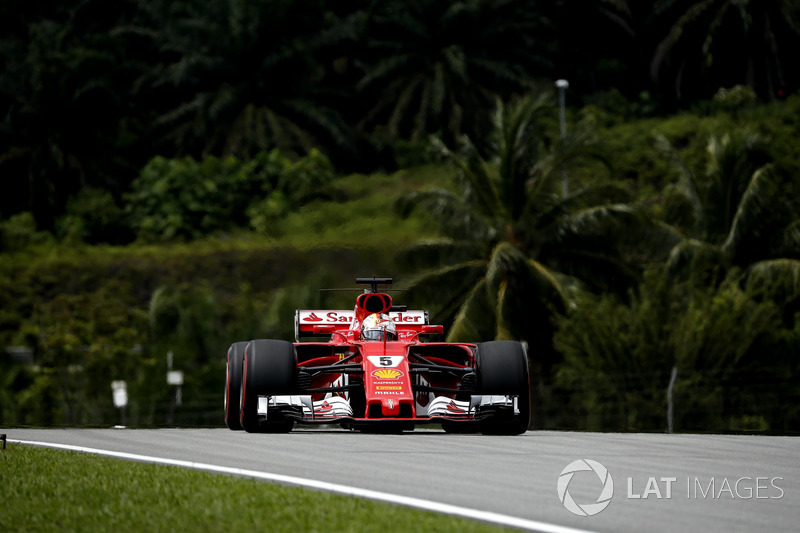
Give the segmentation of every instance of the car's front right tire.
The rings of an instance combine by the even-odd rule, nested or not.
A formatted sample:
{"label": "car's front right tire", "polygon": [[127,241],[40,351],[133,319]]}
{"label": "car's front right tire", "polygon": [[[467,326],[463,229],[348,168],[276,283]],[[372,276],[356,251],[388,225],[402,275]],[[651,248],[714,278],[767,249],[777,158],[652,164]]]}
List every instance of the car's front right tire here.
{"label": "car's front right tire", "polygon": [[289,432],[293,427],[294,421],[281,416],[280,412],[269,412],[266,418],[258,413],[258,404],[259,396],[291,395],[296,392],[296,354],[293,344],[282,340],[261,339],[250,341],[244,350],[242,383],[240,397],[240,423],[245,431],[253,433],[278,432]]}
{"label": "car's front right tire", "polygon": [[224,403],[225,423],[228,428],[232,430],[243,430],[240,420],[240,398],[242,381],[243,361],[244,352],[248,342],[235,342],[229,348],[227,354],[226,375],[225,396]]}

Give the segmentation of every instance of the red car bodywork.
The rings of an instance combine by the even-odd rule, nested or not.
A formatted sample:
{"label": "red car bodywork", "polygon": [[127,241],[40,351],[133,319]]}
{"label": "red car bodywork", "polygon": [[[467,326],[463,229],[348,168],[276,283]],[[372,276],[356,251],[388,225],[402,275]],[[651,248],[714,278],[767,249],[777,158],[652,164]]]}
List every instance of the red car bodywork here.
{"label": "red car bodywork", "polygon": [[[370,284],[373,288],[359,295],[353,311],[337,310],[297,310],[295,318],[295,342],[260,340],[234,344],[229,351],[226,390],[226,424],[231,428],[252,431],[289,431],[294,423],[319,424],[337,423],[345,427],[360,429],[378,428],[411,429],[416,424],[437,422],[449,431],[477,431],[512,434],[525,432],[530,416],[527,357],[520,343],[505,341],[478,344],[464,343],[427,342],[427,336],[443,334],[443,326],[428,324],[428,313],[393,305],[390,295],[376,290],[378,284],[392,283],[390,278],[358,278],[357,283]],[[388,315],[396,327],[397,339],[373,341],[361,340],[361,324],[372,313]],[[326,341],[307,340],[322,338]]]}

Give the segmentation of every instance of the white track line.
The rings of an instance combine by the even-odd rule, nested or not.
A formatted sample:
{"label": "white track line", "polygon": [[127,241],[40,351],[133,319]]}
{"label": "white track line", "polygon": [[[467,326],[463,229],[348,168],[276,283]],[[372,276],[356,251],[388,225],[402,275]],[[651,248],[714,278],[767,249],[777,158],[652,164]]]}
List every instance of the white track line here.
{"label": "white track line", "polygon": [[593,533],[588,530],[578,529],[505,515],[493,512],[472,509],[410,497],[304,478],[208,464],[112,451],[64,444],[8,439],[10,443],[48,447],[163,465],[176,466],[212,472],[249,477],[363,498],[395,504],[492,523],[505,526],[543,533]]}

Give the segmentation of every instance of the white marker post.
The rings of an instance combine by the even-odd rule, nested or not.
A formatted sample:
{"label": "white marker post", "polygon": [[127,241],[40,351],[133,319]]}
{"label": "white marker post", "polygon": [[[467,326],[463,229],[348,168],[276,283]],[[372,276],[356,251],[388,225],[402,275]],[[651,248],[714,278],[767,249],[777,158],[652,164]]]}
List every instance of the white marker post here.
{"label": "white marker post", "polygon": [[116,380],[111,382],[111,386],[114,404],[120,411],[120,423],[119,428],[124,428],[126,425],[126,408],[128,403],[128,399],[126,382],[123,380]]}

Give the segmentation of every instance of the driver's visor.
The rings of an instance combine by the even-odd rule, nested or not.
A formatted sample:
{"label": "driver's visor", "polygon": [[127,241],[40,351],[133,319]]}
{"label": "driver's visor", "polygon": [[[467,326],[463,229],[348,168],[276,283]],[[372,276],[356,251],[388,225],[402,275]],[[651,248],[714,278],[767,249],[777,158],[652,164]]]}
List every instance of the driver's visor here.
{"label": "driver's visor", "polygon": [[362,340],[382,340],[384,331],[383,329],[365,329],[362,333]]}

